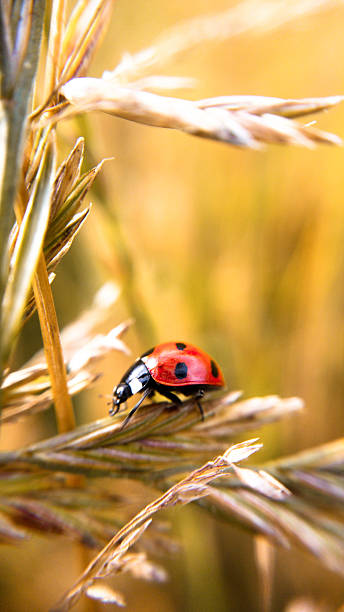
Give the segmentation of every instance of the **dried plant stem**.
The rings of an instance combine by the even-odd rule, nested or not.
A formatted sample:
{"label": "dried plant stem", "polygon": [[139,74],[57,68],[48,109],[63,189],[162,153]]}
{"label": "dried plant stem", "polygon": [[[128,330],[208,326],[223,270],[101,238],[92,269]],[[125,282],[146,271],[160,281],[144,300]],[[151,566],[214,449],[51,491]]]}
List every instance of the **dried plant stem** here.
{"label": "dried plant stem", "polygon": [[232,38],[252,32],[256,36],[281,27],[312,14],[319,13],[340,4],[340,0],[243,0],[218,13],[199,16],[184,20],[160,35],[149,48],[144,49],[131,56],[127,54],[111,74],[124,82],[151,72],[160,66],[164,66],[182,54],[212,41],[218,43],[223,40]]}
{"label": "dried plant stem", "polygon": [[[63,433],[69,431],[75,427],[75,419],[71,399],[68,392],[66,373],[55,307],[48,276],[45,259],[42,252],[39,258],[35,275],[33,279],[33,287],[40,324],[46,359],[50,377],[56,415],[57,424],[59,433]],[[25,212],[25,194],[22,189],[22,197],[18,199],[15,205],[15,209],[18,225],[20,225]]]}
{"label": "dried plant stem", "polygon": [[43,255],[41,255],[33,282],[33,287],[41,329],[47,363],[50,375],[55,407],[58,430],[61,433],[69,431],[75,427],[75,419],[71,399],[68,392],[67,381],[57,318],[45,261]]}
{"label": "dried plant stem", "polygon": [[[64,433],[74,429],[76,424],[71,398],[68,392],[67,380],[58,323],[44,255],[41,254],[33,281],[33,289],[37,308],[47,364],[49,372],[54,403],[57,426],[59,433]],[[78,486],[82,486],[84,480],[83,476],[73,474],[67,476],[65,480],[67,486],[73,487]]]}
{"label": "dried plant stem", "polygon": [[49,46],[47,55],[46,76],[45,82],[46,92],[46,97],[49,97],[50,93],[54,91],[58,80],[58,76],[60,69],[59,60],[61,56],[62,41],[65,22],[65,0],[54,0],[52,4],[51,19],[51,34],[49,37]]}
{"label": "dried plant stem", "polygon": [[208,493],[207,485],[211,481],[221,476],[231,477],[233,473],[233,464],[243,460],[260,449],[262,445],[258,443],[256,438],[232,446],[219,456],[193,471],[140,511],[122,528],[118,532],[91,562],[74,585],[52,610],[52,612],[64,612],[70,609],[80,598],[95,579],[105,576],[116,569],[116,564],[121,556],[138,538],[151,522],[153,515],[162,510],[180,504],[185,504],[204,496]]}

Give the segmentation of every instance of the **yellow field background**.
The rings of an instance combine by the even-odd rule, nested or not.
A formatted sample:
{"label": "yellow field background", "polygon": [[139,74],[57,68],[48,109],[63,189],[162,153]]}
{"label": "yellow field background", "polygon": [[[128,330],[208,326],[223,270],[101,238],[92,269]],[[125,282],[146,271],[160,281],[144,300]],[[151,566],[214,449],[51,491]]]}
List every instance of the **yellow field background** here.
{"label": "yellow field background", "polygon": [[[86,119],[68,121],[57,131],[67,155],[78,135],[85,135],[87,161],[90,165],[105,157],[114,157],[105,166],[92,191],[92,212],[69,254],[59,268],[54,289],[60,324],[70,323],[92,300],[93,293],[108,279],[116,281],[122,292],[113,312],[113,325],[133,316],[135,322],[125,338],[133,357],[117,356],[107,358],[100,382],[75,401],[78,423],[107,415],[106,397],[136,356],[156,343],[171,340],[192,342],[208,351],[221,364],[229,389],[242,389],[245,397],[272,394],[303,397],[305,404],[304,412],[258,432],[264,445],[261,457],[277,457],[342,436],[344,425],[343,331],[344,327],[344,159],[341,147],[319,146],[313,150],[275,145],[260,151],[248,151],[174,132],[135,124],[96,113]],[[221,42],[203,43],[159,72],[196,78],[194,88],[176,94],[193,99],[219,95],[248,94],[297,98],[342,94],[344,89],[343,7],[298,19],[273,31],[257,31]],[[262,584],[256,561],[254,538],[231,526],[221,525],[191,506],[160,518],[172,520],[172,532],[184,549],[170,560],[162,556],[160,563],[170,571],[170,582],[158,586],[122,576],[111,584],[126,593],[128,612],[254,612],[262,610]],[[1,548],[0,608],[6,612],[43,611],[66,590],[91,558],[65,539],[39,535],[30,542]],[[223,10],[232,4],[223,0],[162,3],[155,0],[128,2],[117,1],[109,30],[89,73],[94,77],[115,66],[125,51],[132,53],[146,47],[167,28],[184,19]],[[293,550],[276,550],[269,585],[272,591],[272,611],[286,610],[295,598],[308,597],[316,602],[311,611],[332,612],[344,603],[344,582],[308,555]],[[42,415],[22,426],[17,445],[54,433],[53,419]],[[317,127],[344,136],[344,104],[316,117]],[[37,321],[31,320],[20,345],[17,359],[22,364],[37,348]],[[2,446],[12,445],[15,427],[6,427]],[[100,604],[81,603],[74,610],[102,610]]]}

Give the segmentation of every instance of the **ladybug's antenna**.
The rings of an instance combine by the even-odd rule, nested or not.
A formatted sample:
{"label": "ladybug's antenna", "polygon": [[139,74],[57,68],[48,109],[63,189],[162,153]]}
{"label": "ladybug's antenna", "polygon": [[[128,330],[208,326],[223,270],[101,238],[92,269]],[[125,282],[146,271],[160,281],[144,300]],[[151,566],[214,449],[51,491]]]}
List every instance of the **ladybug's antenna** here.
{"label": "ladybug's antenna", "polygon": [[112,402],[112,395],[110,394],[98,394],[98,397],[104,399],[108,400],[106,401],[107,405]]}
{"label": "ladybug's antenna", "polygon": [[109,394],[99,394],[98,397],[107,400],[106,402],[106,406],[112,405],[113,401],[113,396]]}

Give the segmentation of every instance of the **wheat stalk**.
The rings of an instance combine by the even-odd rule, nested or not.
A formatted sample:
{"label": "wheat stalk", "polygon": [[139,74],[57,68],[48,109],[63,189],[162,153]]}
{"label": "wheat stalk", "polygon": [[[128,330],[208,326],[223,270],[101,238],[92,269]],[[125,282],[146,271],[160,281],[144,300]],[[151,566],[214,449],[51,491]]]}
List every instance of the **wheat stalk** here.
{"label": "wheat stalk", "polygon": [[[112,573],[121,571],[127,561],[126,554],[129,548],[133,546],[150,524],[151,518],[158,512],[175,505],[189,503],[207,494],[208,483],[217,478],[229,476],[235,464],[243,460],[261,448],[261,444],[256,444],[257,438],[228,448],[223,454],[195,470],[142,510],[126,525],[118,532],[89,565],[78,581],[54,608],[55,612],[62,612],[71,608],[93,583],[97,579],[102,578]],[[103,600],[102,590],[99,594],[99,599]]]}
{"label": "wheat stalk", "polygon": [[[13,452],[0,454],[2,509],[0,530],[4,537],[14,539],[26,537],[20,526],[20,516],[26,517],[26,524],[50,530],[57,529],[94,545],[106,541],[110,535],[108,519],[111,515],[111,524],[123,525],[123,506],[131,507],[128,497],[117,499],[101,488],[89,485],[84,489],[66,490],[57,474],[81,474],[90,479],[98,477],[130,478],[134,482],[144,483],[161,491],[173,488],[183,474],[187,479],[192,466],[201,463],[214,453],[225,451],[230,437],[300,411],[303,403],[296,398],[282,400],[274,396],[241,400],[238,393],[231,393],[219,398],[204,401],[205,422],[201,422],[193,401],[186,401],[178,411],[166,403],[143,406],[125,430],[121,429],[122,414],[77,428],[70,432]],[[207,487],[207,496],[195,501],[214,515],[236,523],[268,538],[281,546],[297,545],[307,550],[332,570],[342,573],[344,556],[342,497],[343,485],[344,445],[342,439],[280,460],[246,468],[234,467],[231,479]],[[108,569],[140,567],[150,566],[145,554],[139,558],[127,556],[128,547],[142,534],[140,525],[134,531],[112,558],[117,560]],[[92,597],[110,597],[109,592],[99,587],[92,591]],[[77,590],[78,597],[90,583],[82,578]],[[75,589],[67,598],[73,604]],[[149,507],[160,507],[160,500]],[[121,599],[117,592],[113,597]],[[13,525],[18,518],[19,526]]]}
{"label": "wheat stalk", "polygon": [[69,102],[71,106],[57,107],[55,117],[53,109],[46,111],[47,121],[55,122],[75,114],[100,111],[132,121],[156,127],[182,130],[186,133],[245,147],[258,148],[262,144],[268,143],[298,145],[312,147],[316,143],[341,144],[341,139],[336,136],[311,127],[302,126],[289,117],[313,113],[329,108],[342,101],[342,96],[314,99],[288,100],[265,98],[227,96],[205,100],[193,101],[159,95],[132,87],[119,87],[117,83],[106,79],[84,78],[72,79],[61,88],[61,93]]}

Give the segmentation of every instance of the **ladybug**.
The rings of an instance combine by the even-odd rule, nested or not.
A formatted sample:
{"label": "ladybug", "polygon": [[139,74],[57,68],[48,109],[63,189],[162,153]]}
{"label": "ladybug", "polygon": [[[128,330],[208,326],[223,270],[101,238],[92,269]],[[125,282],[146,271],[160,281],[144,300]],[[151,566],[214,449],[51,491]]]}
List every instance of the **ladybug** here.
{"label": "ladybug", "polygon": [[217,363],[204,351],[190,344],[181,342],[166,342],[158,345],[142,354],[127,371],[113,391],[112,406],[109,412],[112,417],[120,410],[120,405],[137,393],[142,393],[142,396],[128,415],[123,424],[124,428],[146,397],[153,395],[156,391],[175,403],[181,404],[181,400],[175,393],[194,397],[203,419],[204,413],[200,401],[206,391],[217,390],[225,385],[223,375]]}

